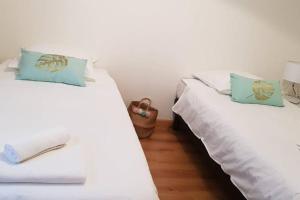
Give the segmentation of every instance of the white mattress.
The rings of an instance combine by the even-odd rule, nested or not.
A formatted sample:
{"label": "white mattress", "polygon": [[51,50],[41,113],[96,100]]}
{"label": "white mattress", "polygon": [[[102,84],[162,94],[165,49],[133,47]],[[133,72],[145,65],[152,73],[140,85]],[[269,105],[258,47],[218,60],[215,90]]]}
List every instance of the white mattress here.
{"label": "white mattress", "polygon": [[235,103],[230,100],[230,96],[222,95],[197,80],[190,79],[184,80],[181,84],[180,88],[185,88],[177,93],[180,97],[178,101],[173,107],[173,111],[180,115],[189,126],[195,135],[200,138],[206,147],[211,157],[218,163],[219,163],[224,171],[231,176],[231,180],[240,190],[247,199],[252,200],[263,200],[267,199],[280,200],[300,199],[300,152],[297,146],[300,142],[300,109],[296,106],[286,101],[283,108],[260,105],[243,104]]}
{"label": "white mattress", "polygon": [[148,200],[159,199],[143,152],[116,85],[109,75],[102,70],[97,70],[97,83],[89,83],[87,87],[78,87],[61,84],[14,80],[14,74],[10,72],[3,72],[1,68],[0,77],[0,148],[8,140],[21,135],[35,133],[41,130],[58,126],[66,127],[81,146],[87,166],[87,178],[84,185],[50,184],[0,184],[0,199],[11,200],[17,199],[28,200],[88,200],[111,199],[143,199]]}

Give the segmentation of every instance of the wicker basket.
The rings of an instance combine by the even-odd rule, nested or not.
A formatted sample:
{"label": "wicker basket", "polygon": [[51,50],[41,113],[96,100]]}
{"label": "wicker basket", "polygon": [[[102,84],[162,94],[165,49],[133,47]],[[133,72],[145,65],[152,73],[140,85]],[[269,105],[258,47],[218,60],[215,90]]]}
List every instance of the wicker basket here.
{"label": "wicker basket", "polygon": [[128,111],[131,119],[136,131],[139,138],[146,138],[151,136],[155,128],[156,121],[158,113],[158,110],[152,107],[151,106],[151,100],[148,98],[143,98],[142,100],[138,101],[132,101],[128,108]]}

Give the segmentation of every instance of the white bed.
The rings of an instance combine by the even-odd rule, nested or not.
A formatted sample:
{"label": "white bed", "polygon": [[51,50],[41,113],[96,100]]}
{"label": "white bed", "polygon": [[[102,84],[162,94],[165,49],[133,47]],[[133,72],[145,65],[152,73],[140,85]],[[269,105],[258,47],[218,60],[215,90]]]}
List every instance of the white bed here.
{"label": "white bed", "polygon": [[0,149],[7,140],[21,135],[34,133],[56,126],[63,126],[68,129],[74,139],[73,143],[77,143],[81,146],[87,167],[87,178],[84,185],[69,184],[0,184],[0,200],[7,200],[75,200],[125,199],[150,200],[159,199],[143,152],[122,100],[115,83],[104,70],[96,70],[97,83],[88,83],[87,87],[78,87],[61,84],[14,80],[13,72],[7,72],[1,67],[0,78]]}
{"label": "white bed", "polygon": [[181,116],[196,136],[201,139],[207,149],[210,156],[219,164],[225,172],[231,176],[231,180],[239,189],[246,198],[250,200],[281,200],[300,199],[300,152],[297,146],[300,142],[300,109],[296,106],[286,101],[283,108],[260,105],[240,104],[231,101],[229,95],[222,95],[195,79],[184,79],[178,87],[177,94],[179,99],[173,108],[173,111]]}

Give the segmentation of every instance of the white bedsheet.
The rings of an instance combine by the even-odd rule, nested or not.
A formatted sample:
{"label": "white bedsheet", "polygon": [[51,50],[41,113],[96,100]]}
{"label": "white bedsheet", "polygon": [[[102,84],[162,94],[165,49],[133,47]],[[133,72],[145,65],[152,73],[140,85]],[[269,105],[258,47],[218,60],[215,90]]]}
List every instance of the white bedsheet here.
{"label": "white bedsheet", "polygon": [[300,199],[300,152],[297,146],[300,140],[300,108],[285,101],[285,107],[281,108],[262,105],[241,104],[231,101],[229,96],[219,94],[214,90],[208,87],[196,80],[191,79],[189,80],[184,80],[186,86],[178,101],[173,107],[173,111],[180,115],[190,127],[194,134],[202,140],[212,158],[219,163],[224,171],[231,176],[232,182],[237,186],[247,199],[252,200],[281,200]]}
{"label": "white bedsheet", "polygon": [[0,184],[0,200],[21,200],[88,200],[111,199],[138,199],[148,200],[159,199],[144,155],[137,137],[115,83],[105,72],[96,69],[97,83],[88,83],[87,87],[78,87],[61,84],[14,80],[14,75],[10,72],[0,72],[0,147],[6,141],[17,136],[21,133],[28,134],[56,126],[62,126],[68,129],[73,137],[79,140],[84,156],[84,161],[87,165],[87,178],[84,185],[50,184]]}

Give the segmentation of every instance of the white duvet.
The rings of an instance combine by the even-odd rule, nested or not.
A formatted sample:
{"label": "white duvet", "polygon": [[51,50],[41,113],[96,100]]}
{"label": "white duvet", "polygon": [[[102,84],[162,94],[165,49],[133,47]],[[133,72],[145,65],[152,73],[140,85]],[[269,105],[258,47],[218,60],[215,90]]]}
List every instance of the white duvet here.
{"label": "white duvet", "polygon": [[14,74],[9,72],[0,71],[0,148],[6,142],[22,134],[28,134],[62,125],[68,130],[72,138],[78,139],[86,165],[87,178],[84,185],[72,184],[0,184],[0,200],[7,200],[88,200],[115,199],[152,200],[158,198],[147,163],[124,104],[113,80],[103,71],[96,70],[97,83],[90,83],[85,87],[79,87],[61,84],[14,80]]}
{"label": "white duvet", "polygon": [[190,79],[185,81],[186,86],[178,101],[173,108],[173,111],[179,114],[189,126],[195,135],[201,139],[206,147],[210,155],[216,162],[220,164],[224,171],[231,176],[232,182],[237,186],[247,199],[252,200],[281,200],[300,199],[300,152],[297,145],[300,143],[300,109],[285,100],[285,107],[281,108],[262,105],[241,104],[231,101],[229,96],[219,94],[214,90],[206,86],[197,80]]}

